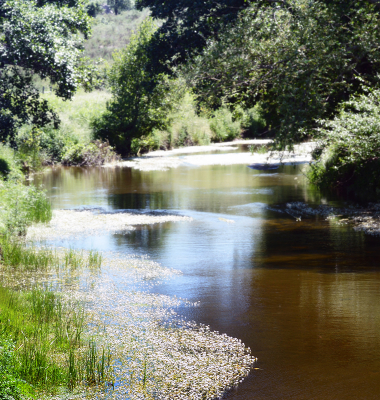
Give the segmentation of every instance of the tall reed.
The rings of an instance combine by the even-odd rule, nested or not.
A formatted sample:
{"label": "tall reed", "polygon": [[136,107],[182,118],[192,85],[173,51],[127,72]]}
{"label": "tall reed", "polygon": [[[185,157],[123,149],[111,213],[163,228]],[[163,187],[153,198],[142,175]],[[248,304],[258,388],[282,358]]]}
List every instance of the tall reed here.
{"label": "tall reed", "polygon": [[45,270],[49,267],[58,267],[60,262],[56,251],[46,248],[27,247],[24,242],[8,235],[0,237],[0,246],[1,264],[8,267],[21,267],[30,270]]}
{"label": "tall reed", "polygon": [[[113,383],[110,352],[98,346],[94,339],[90,339],[90,343],[87,349],[83,337],[85,330],[85,310],[80,304],[64,302],[59,295],[48,290],[34,289],[26,293],[16,292],[6,288],[0,287],[0,338],[7,337],[13,344],[14,348],[11,365],[7,364],[8,375],[12,375],[28,383],[37,389],[52,392],[59,387],[63,386],[71,390],[80,385],[89,386]],[[0,355],[0,372],[6,368],[4,358]]]}

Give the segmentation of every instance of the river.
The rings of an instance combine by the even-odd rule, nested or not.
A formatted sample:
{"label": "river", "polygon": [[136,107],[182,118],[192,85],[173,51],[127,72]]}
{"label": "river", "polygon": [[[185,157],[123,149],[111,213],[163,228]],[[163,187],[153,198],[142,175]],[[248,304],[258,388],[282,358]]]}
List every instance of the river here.
{"label": "river", "polygon": [[314,216],[298,220],[298,215],[288,212],[287,203],[300,201],[312,206],[322,204],[338,205],[337,199],[323,197],[318,191],[309,186],[302,172],[302,166],[283,166],[275,171],[255,171],[244,165],[208,165],[199,167],[182,166],[164,171],[140,171],[129,168],[58,168],[35,178],[36,183],[44,185],[55,209],[100,208],[106,210],[165,210],[194,218],[190,223],[168,223],[142,226],[124,234],[107,233],[81,239],[60,239],[50,241],[55,245],[105,251],[113,250],[125,254],[147,255],[164,266],[182,271],[182,275],[166,280],[150,289],[156,293],[185,298],[192,302],[199,302],[199,307],[184,307],[177,312],[191,320],[208,325],[214,330],[241,339],[258,359],[248,378],[229,394],[227,398],[236,400],[265,399],[378,399],[380,395],[380,302],[379,239],[354,231],[352,227]]}

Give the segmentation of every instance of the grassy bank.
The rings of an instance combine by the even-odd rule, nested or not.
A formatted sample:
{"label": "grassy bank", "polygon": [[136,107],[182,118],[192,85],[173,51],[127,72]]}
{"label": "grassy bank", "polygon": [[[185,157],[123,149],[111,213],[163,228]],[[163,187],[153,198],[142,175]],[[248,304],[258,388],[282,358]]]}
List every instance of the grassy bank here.
{"label": "grassy bank", "polygon": [[[0,286],[0,396],[12,395],[15,400],[23,396],[37,398],[44,395],[82,390],[86,387],[101,387],[113,385],[113,376],[110,353],[107,348],[98,344],[96,338],[88,334],[89,314],[81,302],[68,300],[68,297],[52,291],[48,287],[39,285],[20,290],[15,281],[11,287]],[[60,254],[50,249],[28,247],[17,239],[4,236],[0,242],[2,253],[2,269],[6,268],[9,274],[34,271],[68,271],[80,268],[99,269],[101,264],[101,256],[96,252],[91,252],[85,257],[82,253],[68,250]]]}
{"label": "grassy bank", "polygon": [[16,156],[27,171],[36,172],[45,165],[60,163],[64,165],[100,165],[106,162],[110,162],[119,159],[111,146],[105,141],[94,140],[90,126],[90,121],[105,110],[106,104],[110,97],[110,93],[105,90],[98,90],[88,93],[82,90],[77,93],[72,101],[64,101],[55,96],[54,93],[45,93],[43,96],[56,111],[60,118],[61,123],[57,130],[50,126],[39,129],[29,126],[25,126],[20,131],[16,140],[18,148]]}
{"label": "grassy bank", "polygon": [[[96,252],[90,252],[87,257],[80,253],[68,250],[60,254],[53,249],[28,246],[23,239],[27,229],[32,223],[47,223],[52,217],[51,205],[43,192],[32,185],[24,186],[20,163],[13,150],[0,145],[0,166],[2,166],[0,184],[0,268],[3,278],[0,288],[0,399],[41,398],[45,393],[52,394],[61,391],[72,391],[77,387],[112,384],[109,352],[97,345],[95,339],[86,334],[89,316],[81,302],[71,302],[36,281],[33,285],[22,283],[24,279],[11,279],[18,274],[46,271],[75,270],[82,267],[91,268],[100,268],[101,256]],[[7,288],[7,281],[12,282]]]}

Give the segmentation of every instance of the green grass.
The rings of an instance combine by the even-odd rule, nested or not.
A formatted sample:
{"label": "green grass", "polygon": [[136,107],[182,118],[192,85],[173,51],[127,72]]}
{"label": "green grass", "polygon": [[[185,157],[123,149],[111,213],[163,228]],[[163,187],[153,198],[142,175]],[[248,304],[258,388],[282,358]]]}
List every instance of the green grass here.
{"label": "green grass", "polygon": [[7,267],[22,268],[28,270],[45,270],[51,267],[59,267],[60,263],[59,257],[55,251],[47,248],[26,247],[24,243],[14,238],[7,236],[5,236],[0,239],[1,255],[1,264]]}
{"label": "green grass", "polygon": [[90,128],[89,124],[92,119],[105,111],[106,103],[111,97],[111,94],[105,90],[96,90],[89,93],[79,90],[71,101],[64,101],[56,96],[52,93],[48,93],[43,96],[59,115],[61,122],[59,130],[61,135],[62,135],[73,142],[80,143],[88,143],[92,138],[91,128]]}
{"label": "green grass", "polygon": [[1,264],[6,267],[36,271],[37,270],[60,269],[68,269],[75,270],[84,267],[100,269],[102,262],[102,257],[100,253],[96,251],[90,251],[87,258],[85,256],[82,251],[70,249],[65,250],[63,255],[59,255],[56,250],[42,247],[28,247],[22,240],[8,235],[0,236]]}
{"label": "green grass", "polygon": [[[33,386],[37,392],[45,392],[54,393],[61,387],[71,390],[80,385],[100,385],[112,383],[111,357],[107,349],[102,348],[98,349],[95,341],[91,338],[88,346],[84,340],[86,315],[82,305],[73,303],[64,303],[59,295],[48,290],[35,289],[28,292],[16,292],[0,286],[0,369],[3,385],[0,378],[0,399],[2,392],[25,393],[26,389]],[[4,376],[8,376],[8,383],[5,382]]]}
{"label": "green grass", "polygon": [[99,252],[92,250],[89,252],[88,261],[88,266],[91,268],[100,268],[102,263],[102,256]]}
{"label": "green grass", "polygon": [[84,260],[83,253],[70,249],[65,251],[64,258],[64,265],[66,269],[68,268],[77,269],[83,266],[84,266]]}

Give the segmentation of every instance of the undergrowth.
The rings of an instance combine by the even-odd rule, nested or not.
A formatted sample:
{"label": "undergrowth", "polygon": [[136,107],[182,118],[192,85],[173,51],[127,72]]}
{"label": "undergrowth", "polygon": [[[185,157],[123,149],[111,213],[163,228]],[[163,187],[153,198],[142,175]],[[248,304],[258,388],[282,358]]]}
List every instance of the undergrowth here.
{"label": "undergrowth", "polygon": [[369,199],[378,197],[380,193],[380,160],[379,156],[380,140],[380,90],[374,90],[341,104],[340,113],[332,120],[320,121],[321,127],[318,131],[320,141],[319,146],[314,153],[315,163],[309,168],[309,179],[320,188],[337,190],[343,194],[348,194]]}

